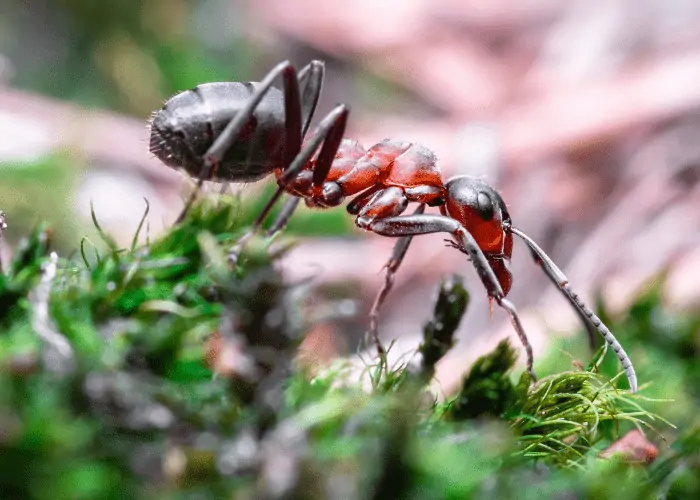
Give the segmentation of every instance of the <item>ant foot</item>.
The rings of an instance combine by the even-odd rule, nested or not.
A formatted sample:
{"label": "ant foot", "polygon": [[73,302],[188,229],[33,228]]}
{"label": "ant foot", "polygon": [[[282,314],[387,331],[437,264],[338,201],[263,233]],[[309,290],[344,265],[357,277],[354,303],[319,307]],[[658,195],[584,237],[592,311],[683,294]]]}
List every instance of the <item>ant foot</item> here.
{"label": "ant foot", "polygon": [[255,232],[252,231],[247,231],[230,249],[227,255],[227,259],[230,265],[235,266],[238,262],[240,255],[248,242]]}

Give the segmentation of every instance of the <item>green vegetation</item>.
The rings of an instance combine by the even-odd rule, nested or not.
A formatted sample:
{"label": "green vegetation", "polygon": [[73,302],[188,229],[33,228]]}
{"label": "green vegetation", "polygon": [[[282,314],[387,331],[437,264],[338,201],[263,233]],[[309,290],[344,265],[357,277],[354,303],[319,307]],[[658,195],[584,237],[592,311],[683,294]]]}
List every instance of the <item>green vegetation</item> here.
{"label": "green vegetation", "polygon": [[[86,167],[77,156],[66,152],[59,152],[30,161],[11,161],[0,162],[0,169],[3,173],[3,181],[0,187],[1,209],[12,216],[12,221],[4,235],[5,240],[15,244],[26,234],[26,230],[44,221],[50,223],[53,248],[61,254],[76,251],[75,239],[86,234],[92,239],[95,235],[94,228],[75,217],[74,199],[80,176]],[[354,222],[342,208],[333,210],[309,210],[301,204],[285,230],[286,236],[353,236]],[[232,204],[232,217],[237,226],[247,226],[252,223],[275,191],[276,185],[272,178],[257,196],[237,196],[225,195],[220,197],[221,203]],[[267,219],[271,221],[279,213],[282,204],[280,201]],[[98,213],[100,200],[95,200]]]}
{"label": "green vegetation", "polygon": [[61,252],[75,250],[76,235],[85,229],[77,223],[71,197],[65,193],[72,193],[78,183],[78,176],[84,167],[74,155],[58,153],[31,161],[0,162],[3,179],[0,190],[1,209],[10,214],[12,221],[4,235],[5,241],[16,242],[26,235],[28,229],[44,221],[51,221],[54,249]]}
{"label": "green vegetation", "polygon": [[[442,401],[426,390],[438,362],[453,347],[455,330],[468,306],[468,296],[459,276],[444,279],[432,314],[423,325],[423,342],[412,362],[389,367],[385,360],[366,359],[363,371],[342,360],[314,373],[294,362],[319,298],[307,299],[304,288],[285,283],[276,263],[279,256],[266,241],[254,240],[232,270],[225,253],[270,196],[272,185],[257,200],[201,199],[183,223],[145,244],[121,248],[99,226],[82,228],[69,204],[83,165],[74,155],[59,153],[36,161],[4,164],[0,199],[9,219],[2,243],[13,247],[13,255],[0,271],[0,498],[37,500],[262,498],[415,499],[673,499],[700,498],[700,312],[670,313],[663,307],[658,286],[650,289],[621,317],[610,318],[601,302],[597,309],[633,358],[643,388],[638,395],[629,394],[615,357],[601,350],[592,358],[580,336],[560,341],[536,366],[542,379],[536,385],[513,369],[518,352],[506,341],[466,369],[460,392]],[[245,12],[222,16],[222,9],[241,7],[200,0],[66,0],[35,3],[9,0],[0,5],[0,50],[18,69],[10,84],[83,105],[146,117],[170,95],[206,81],[256,79],[275,63],[244,38]],[[353,222],[342,210],[302,211],[295,214],[286,235],[348,234]],[[363,103],[384,109],[403,97],[401,92],[377,77],[353,82]],[[629,437],[641,429],[650,441]],[[234,18],[241,26],[222,26]],[[611,445],[621,453],[610,458]]]}
{"label": "green vegetation", "polygon": [[[220,6],[199,0],[124,0],[112,3],[96,2],[89,0],[62,0],[38,6],[10,0],[0,7],[0,51],[17,59],[24,56],[34,59],[22,63],[13,83],[17,86],[88,106],[112,109],[144,117],[160,106],[166,97],[205,81],[245,80],[251,77],[254,57],[260,52],[242,37],[236,36],[236,27],[221,24]],[[26,37],[25,32],[37,33],[43,28],[40,36]],[[227,36],[214,36],[217,30]]]}
{"label": "green vegetation", "polygon": [[[635,344],[640,374],[658,371],[651,387],[630,395],[623,379],[601,349],[584,370],[538,370],[549,374],[536,384],[512,371],[517,352],[505,340],[468,370],[458,395],[436,402],[425,389],[437,363],[448,351],[469,298],[458,276],[443,280],[433,314],[424,325],[424,340],[414,361],[396,367],[368,359],[361,373],[342,360],[313,374],[296,366],[294,356],[308,326],[304,312],[310,307],[296,286],[285,284],[274,260],[279,258],[264,241],[254,240],[233,270],[224,255],[240,232],[233,206],[203,198],[183,223],[145,245],[121,249],[94,222],[107,250],[96,250],[85,240],[75,259],[64,260],[51,253],[52,239],[44,226],[38,226],[17,249],[0,276],[0,490],[4,499],[355,498],[695,498],[700,492],[700,428],[692,418],[699,403],[689,388],[680,401],[649,400],[654,387],[674,383],[693,384],[696,359],[679,346],[678,337],[692,344],[698,317],[678,318],[665,332],[650,319],[659,315],[659,299],[652,293],[641,298],[615,330],[626,342]],[[601,458],[600,453],[632,429],[641,429],[658,447],[658,460],[656,447],[643,441],[642,456],[629,446],[613,457]],[[670,382],[650,363],[660,359],[679,382]],[[676,431],[663,417],[683,425]]]}

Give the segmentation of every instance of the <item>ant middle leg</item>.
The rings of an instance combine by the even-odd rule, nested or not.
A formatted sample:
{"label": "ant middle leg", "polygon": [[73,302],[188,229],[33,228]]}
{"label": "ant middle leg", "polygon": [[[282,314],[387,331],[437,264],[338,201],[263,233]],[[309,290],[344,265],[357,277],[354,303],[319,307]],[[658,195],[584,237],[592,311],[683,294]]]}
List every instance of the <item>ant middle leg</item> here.
{"label": "ant middle leg", "polygon": [[533,382],[537,380],[533,367],[534,359],[531,345],[526,335],[515,306],[507,300],[500,284],[486,257],[471,234],[460,223],[453,219],[442,215],[420,214],[416,215],[391,217],[376,220],[369,225],[368,229],[380,235],[395,237],[402,237],[445,232],[450,234],[454,237],[467,253],[490,297],[509,314],[511,322],[525,349],[527,358],[527,370]]}
{"label": "ant middle leg", "polygon": [[[392,255],[385,265],[386,271],[384,283],[377,294],[369,315],[369,335],[375,346],[376,351],[380,358],[387,354],[382,344],[378,334],[378,321],[379,311],[393,287],[394,281],[394,277],[400,266],[405,256],[413,237],[414,236],[404,236],[399,238],[392,251]],[[420,204],[413,213],[413,215],[422,214],[425,209],[425,204]]]}
{"label": "ant middle leg", "polygon": [[[413,213],[414,216],[423,214],[427,204],[436,202],[444,194],[440,188],[431,186],[418,186],[411,188],[402,188],[394,186],[375,185],[354,198],[348,206],[348,213],[357,214],[356,225],[361,228],[371,230],[374,221],[400,216],[411,201],[420,203]],[[376,297],[370,313],[369,337],[374,343],[377,353],[381,357],[386,354],[378,335],[378,317],[380,309],[393,286],[394,276],[403,260],[413,237],[411,234],[399,238],[393,249],[391,257],[385,266],[387,270],[385,276],[385,281]]]}

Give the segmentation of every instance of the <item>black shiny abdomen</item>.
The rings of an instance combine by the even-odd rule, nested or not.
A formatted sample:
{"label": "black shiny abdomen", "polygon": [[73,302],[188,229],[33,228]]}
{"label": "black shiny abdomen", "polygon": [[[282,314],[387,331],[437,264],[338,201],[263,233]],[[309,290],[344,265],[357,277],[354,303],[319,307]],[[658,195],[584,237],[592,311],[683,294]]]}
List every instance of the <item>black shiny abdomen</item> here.
{"label": "black shiny abdomen", "polygon": [[[174,168],[182,168],[195,178],[199,176],[203,161],[202,157],[238,111],[245,106],[258,83],[218,82],[199,85],[191,90],[185,91],[170,98],[153,117],[151,123],[150,150],[165,164]],[[220,164],[215,166],[211,176],[206,180],[237,182],[253,182],[272,172],[275,167],[281,167],[284,153],[285,133],[285,117],[283,95],[278,88],[270,88],[256,108],[250,120],[233,145],[226,152]]]}

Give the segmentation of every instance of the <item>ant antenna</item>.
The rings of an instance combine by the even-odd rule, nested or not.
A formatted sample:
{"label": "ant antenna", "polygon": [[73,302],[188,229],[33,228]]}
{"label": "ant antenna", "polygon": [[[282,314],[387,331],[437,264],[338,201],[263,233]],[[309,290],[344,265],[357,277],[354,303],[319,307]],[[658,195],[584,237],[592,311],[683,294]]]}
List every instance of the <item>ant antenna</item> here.
{"label": "ant antenna", "polygon": [[635,371],[630,358],[615,337],[595,313],[583,303],[577,294],[573,291],[569,285],[569,280],[552,260],[531,238],[521,231],[511,225],[507,225],[506,230],[518,236],[525,242],[542,265],[544,270],[556,284],[561,291],[578,311],[582,315],[587,318],[596,329],[600,333],[616,354],[624,369],[628,380],[631,392],[633,393],[637,392],[637,379]]}

